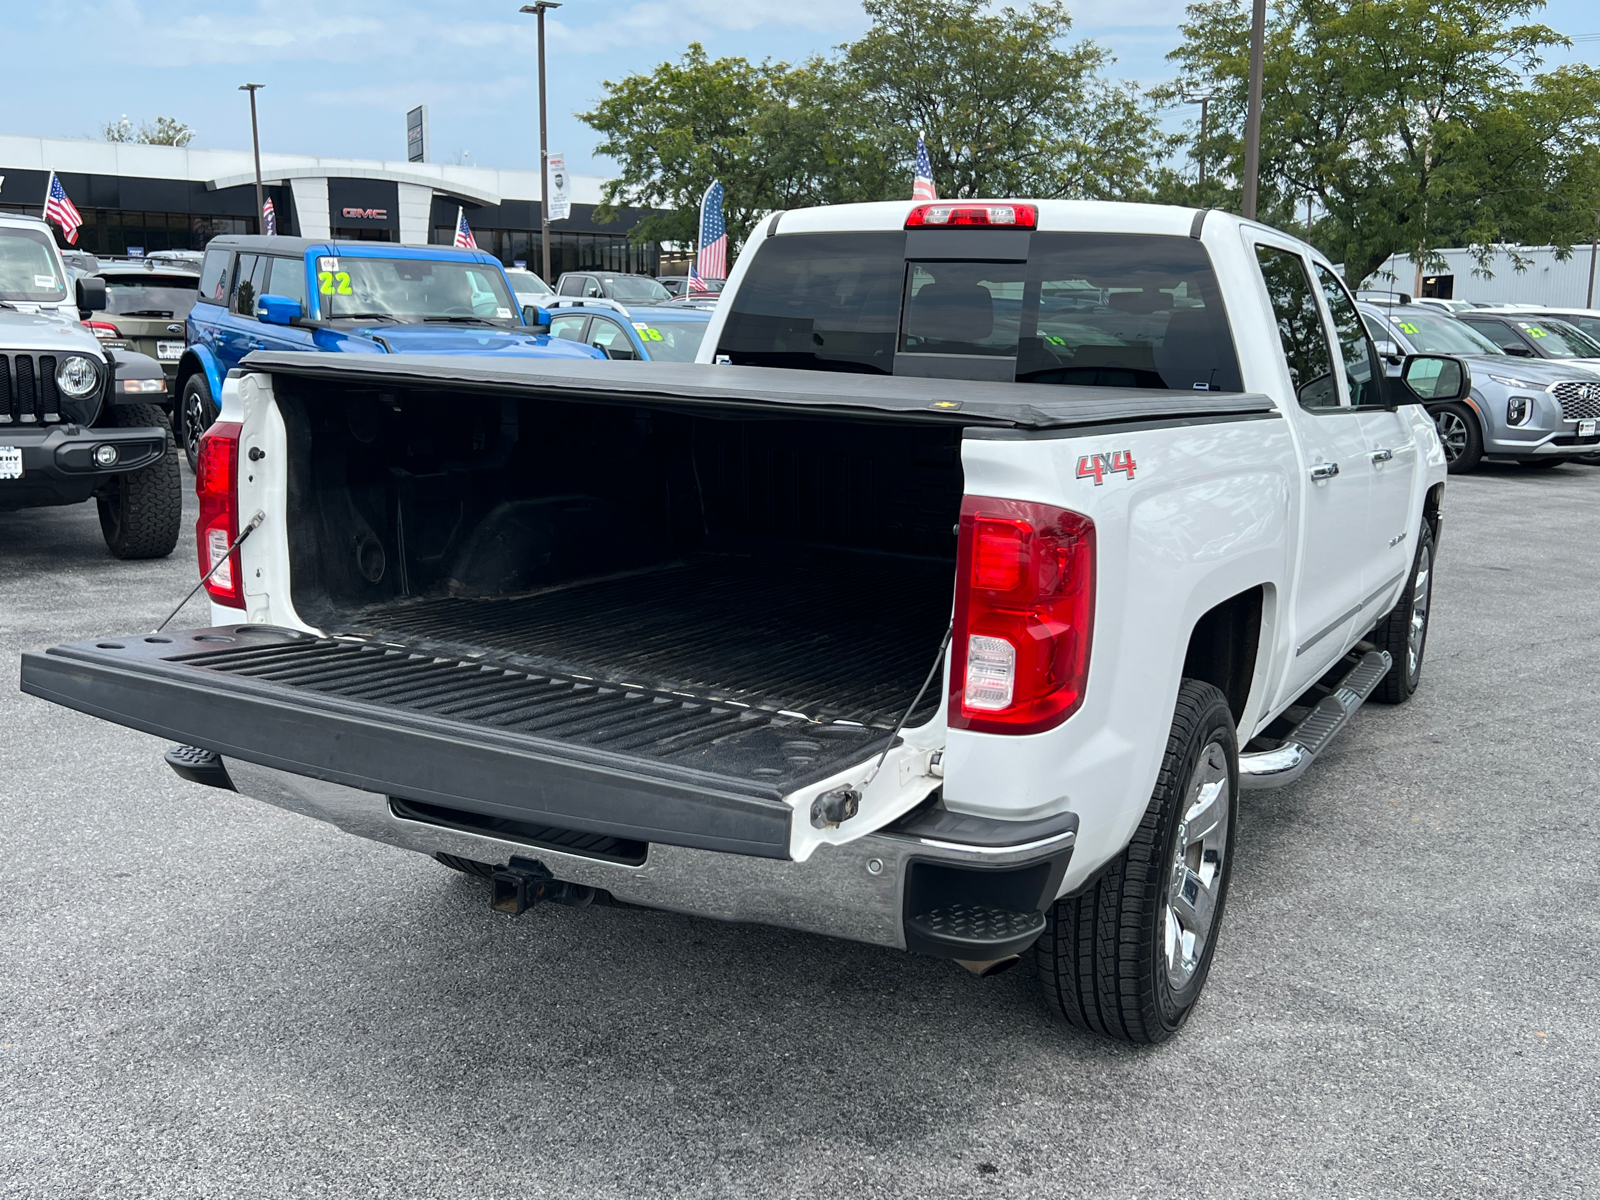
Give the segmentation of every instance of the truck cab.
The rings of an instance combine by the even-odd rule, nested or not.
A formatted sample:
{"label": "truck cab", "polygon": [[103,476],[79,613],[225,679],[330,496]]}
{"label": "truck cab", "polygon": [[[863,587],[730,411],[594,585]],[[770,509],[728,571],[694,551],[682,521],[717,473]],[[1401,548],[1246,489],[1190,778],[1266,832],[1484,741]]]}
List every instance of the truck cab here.
{"label": "truck cab", "polygon": [[604,358],[598,349],[547,335],[548,321],[520,304],[500,262],[487,253],[445,247],[333,242],[281,236],[219,237],[208,244],[198,282],[199,296],[186,321],[186,347],[177,367],[177,432],[192,469],[196,464],[200,437],[216,417],[223,379],[252,352],[277,350],[378,354],[480,355],[498,357]]}

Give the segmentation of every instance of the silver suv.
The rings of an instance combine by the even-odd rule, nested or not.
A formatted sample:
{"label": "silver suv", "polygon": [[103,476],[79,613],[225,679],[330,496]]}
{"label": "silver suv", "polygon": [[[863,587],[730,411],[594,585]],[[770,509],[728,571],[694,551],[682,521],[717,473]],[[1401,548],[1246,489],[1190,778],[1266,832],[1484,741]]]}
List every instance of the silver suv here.
{"label": "silver suv", "polygon": [[1363,302],[1357,306],[1391,374],[1396,373],[1404,355],[1418,353],[1450,354],[1465,358],[1472,372],[1472,392],[1466,400],[1428,406],[1443,445],[1451,474],[1473,471],[1484,458],[1516,461],[1532,467],[1548,467],[1593,456],[1600,450],[1600,373],[1581,365],[1511,356],[1465,322],[1434,307],[1419,305],[1384,306]]}

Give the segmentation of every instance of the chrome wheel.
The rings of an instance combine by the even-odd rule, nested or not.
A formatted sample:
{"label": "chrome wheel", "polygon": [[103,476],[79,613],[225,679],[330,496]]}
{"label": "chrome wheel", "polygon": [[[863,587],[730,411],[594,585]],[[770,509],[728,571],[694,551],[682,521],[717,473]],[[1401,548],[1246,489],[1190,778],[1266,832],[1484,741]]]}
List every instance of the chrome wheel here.
{"label": "chrome wheel", "polygon": [[1456,412],[1447,409],[1435,412],[1434,417],[1437,432],[1442,444],[1447,463],[1454,463],[1465,453],[1469,440],[1469,433],[1465,420]]}
{"label": "chrome wheel", "polygon": [[1412,605],[1407,636],[1407,663],[1408,679],[1415,680],[1420,669],[1427,629],[1427,621],[1431,595],[1431,568],[1432,546],[1424,544],[1419,551],[1415,576],[1412,589]]}
{"label": "chrome wheel", "polygon": [[1232,800],[1227,751],[1219,741],[1211,741],[1203,748],[1194,766],[1176,836],[1166,896],[1164,947],[1168,981],[1173,991],[1181,991],[1194,978],[1209,945],[1221,896],[1230,806]]}

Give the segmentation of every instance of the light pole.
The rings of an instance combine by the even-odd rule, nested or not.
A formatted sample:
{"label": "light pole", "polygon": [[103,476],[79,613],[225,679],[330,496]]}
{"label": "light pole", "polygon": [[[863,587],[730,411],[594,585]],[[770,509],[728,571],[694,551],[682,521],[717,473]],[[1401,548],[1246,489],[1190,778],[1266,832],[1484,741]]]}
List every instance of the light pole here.
{"label": "light pole", "polygon": [[1242,214],[1246,219],[1255,220],[1257,211],[1260,137],[1263,83],[1264,33],[1266,0],[1253,0],[1250,46],[1245,158],[1242,203]]}
{"label": "light pole", "polygon": [[1203,187],[1206,180],[1205,146],[1208,136],[1208,104],[1218,93],[1210,92],[1197,95],[1184,93],[1181,98],[1186,103],[1200,105],[1200,131],[1197,152],[1199,171],[1199,184]]}
{"label": "light pole", "polygon": [[264,198],[260,159],[256,104],[256,91],[266,86],[258,83],[246,83],[237,89],[249,92],[255,172],[256,218],[259,231],[264,218]]}
{"label": "light pole", "polygon": [[537,39],[541,188],[541,240],[543,277],[547,286],[551,284],[547,115],[546,100],[545,35],[545,12],[562,6],[557,0],[537,0],[534,4],[521,6],[519,12],[535,14],[537,21]]}

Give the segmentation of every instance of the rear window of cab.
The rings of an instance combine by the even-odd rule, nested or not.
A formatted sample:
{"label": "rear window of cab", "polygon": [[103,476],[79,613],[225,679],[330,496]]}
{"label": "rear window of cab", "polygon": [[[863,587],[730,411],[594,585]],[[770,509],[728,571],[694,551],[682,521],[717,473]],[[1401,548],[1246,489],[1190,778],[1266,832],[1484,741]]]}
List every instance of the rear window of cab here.
{"label": "rear window of cab", "polygon": [[[717,351],[737,364],[888,374],[945,375],[1047,384],[1233,391],[1243,388],[1231,332],[1209,256],[1199,241],[1186,237],[1134,234],[1036,233],[1027,241],[1026,260],[932,257],[926,236],[913,244],[899,231],[781,235],[762,243],[733,302]],[[981,243],[965,238],[950,245],[968,255]]]}

